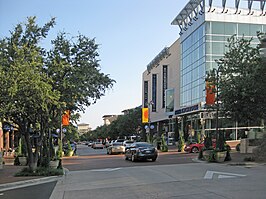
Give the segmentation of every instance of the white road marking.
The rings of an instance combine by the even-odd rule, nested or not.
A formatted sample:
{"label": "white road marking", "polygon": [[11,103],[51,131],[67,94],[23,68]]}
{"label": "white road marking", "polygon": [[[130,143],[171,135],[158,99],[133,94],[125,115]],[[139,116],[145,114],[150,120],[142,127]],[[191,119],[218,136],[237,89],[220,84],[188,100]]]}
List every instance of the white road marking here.
{"label": "white road marking", "polygon": [[92,170],[91,171],[103,172],[107,171],[109,171],[107,172],[112,171],[120,170],[122,168],[107,168],[105,169],[100,169],[96,170],[98,169]]}
{"label": "white road marking", "polygon": [[225,178],[232,178],[239,177],[243,177],[247,176],[242,174],[228,173],[224,172],[212,171],[207,171],[205,174],[204,179],[213,179],[214,175],[216,174],[218,175],[218,179]]}

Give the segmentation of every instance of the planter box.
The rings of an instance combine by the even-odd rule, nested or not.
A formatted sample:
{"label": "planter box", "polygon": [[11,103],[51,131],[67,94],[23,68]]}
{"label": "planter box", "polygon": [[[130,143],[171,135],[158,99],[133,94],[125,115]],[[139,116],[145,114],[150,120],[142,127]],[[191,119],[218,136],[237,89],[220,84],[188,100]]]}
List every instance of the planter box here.
{"label": "planter box", "polygon": [[209,158],[213,151],[214,150],[206,150],[202,151],[203,158],[205,161],[209,161]]}
{"label": "planter box", "polygon": [[223,162],[224,162],[226,155],[227,151],[222,151],[220,152],[216,152],[216,154],[215,158],[216,162],[220,162],[218,163]]}
{"label": "planter box", "polygon": [[27,164],[27,157],[18,157],[20,165],[22,166],[26,166]]}
{"label": "planter box", "polygon": [[55,161],[51,161],[50,160],[49,165],[51,168],[57,169],[57,168],[59,164],[59,160],[53,160]]}

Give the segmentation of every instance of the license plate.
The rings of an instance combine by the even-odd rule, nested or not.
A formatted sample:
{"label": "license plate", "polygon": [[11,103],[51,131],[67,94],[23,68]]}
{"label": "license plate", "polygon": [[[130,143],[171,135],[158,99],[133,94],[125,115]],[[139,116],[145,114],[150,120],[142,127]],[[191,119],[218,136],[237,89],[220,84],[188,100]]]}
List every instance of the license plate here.
{"label": "license plate", "polygon": [[151,151],[149,150],[147,150],[146,153],[151,153]]}

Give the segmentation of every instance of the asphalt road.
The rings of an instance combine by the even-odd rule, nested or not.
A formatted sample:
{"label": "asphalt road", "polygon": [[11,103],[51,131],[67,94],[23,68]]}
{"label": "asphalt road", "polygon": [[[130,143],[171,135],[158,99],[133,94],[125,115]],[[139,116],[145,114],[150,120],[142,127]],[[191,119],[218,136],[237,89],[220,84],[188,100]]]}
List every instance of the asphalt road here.
{"label": "asphalt road", "polygon": [[49,199],[50,196],[56,184],[56,181],[48,183],[47,183],[31,186],[22,188],[14,189],[2,192],[0,192],[0,199]]}
{"label": "asphalt road", "polygon": [[196,163],[191,159],[197,158],[198,154],[193,154],[173,152],[164,153],[160,153],[156,161],[155,162],[147,161],[140,161],[136,162],[126,161],[123,154],[113,155],[107,155],[106,149],[93,149],[85,145],[78,145],[77,156],[69,157],[63,159],[63,166],[71,171],[86,170],[94,169],[113,168],[122,167],[143,166],[162,165],[175,164],[179,164]]}

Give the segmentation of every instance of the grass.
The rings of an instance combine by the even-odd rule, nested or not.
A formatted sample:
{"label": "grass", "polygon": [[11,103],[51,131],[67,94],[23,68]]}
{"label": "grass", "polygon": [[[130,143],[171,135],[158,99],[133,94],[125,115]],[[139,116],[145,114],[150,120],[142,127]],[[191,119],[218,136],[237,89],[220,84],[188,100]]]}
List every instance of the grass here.
{"label": "grass", "polygon": [[55,176],[62,175],[64,174],[63,169],[55,169],[47,167],[39,167],[35,170],[33,170],[33,171],[28,168],[25,168],[15,174],[16,177],[27,176]]}

